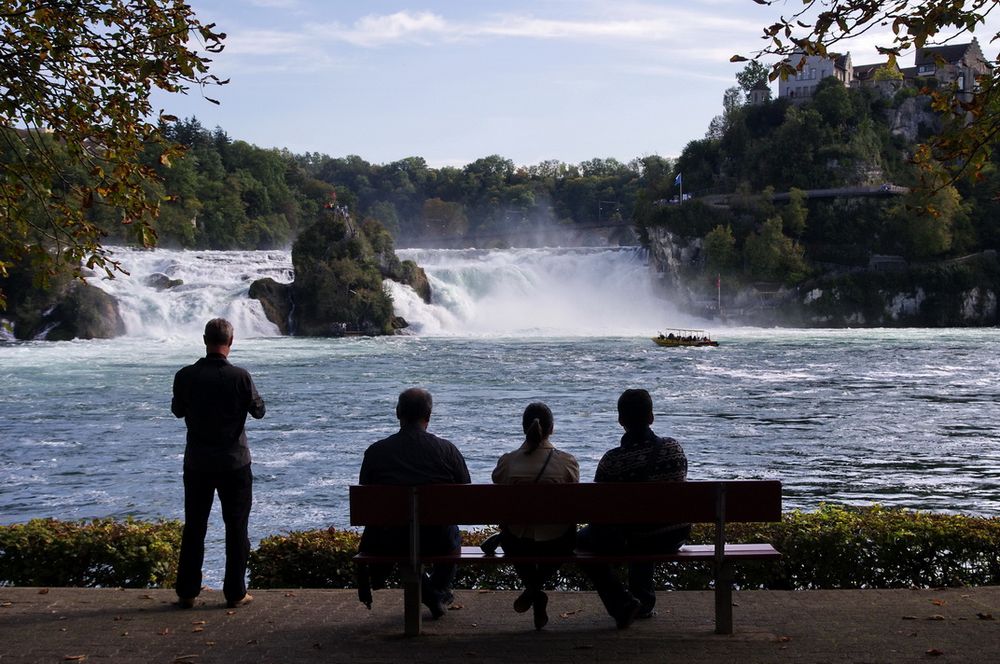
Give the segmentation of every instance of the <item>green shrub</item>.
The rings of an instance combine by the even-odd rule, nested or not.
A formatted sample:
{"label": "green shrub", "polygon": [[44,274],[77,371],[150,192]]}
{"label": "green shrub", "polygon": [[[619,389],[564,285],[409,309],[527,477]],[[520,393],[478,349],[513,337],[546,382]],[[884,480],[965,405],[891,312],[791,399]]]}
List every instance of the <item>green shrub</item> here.
{"label": "green shrub", "polygon": [[[726,528],[729,542],[771,542],[784,555],[779,562],[746,563],[735,566],[735,585],[743,589],[874,588],[1000,585],[1000,519],[928,513],[876,506],[861,508],[825,505],[815,512],[789,511],[778,524],[731,524]],[[351,558],[356,551],[359,537],[355,531],[332,530],[297,532],[266,538],[251,556],[251,585],[255,587],[352,587],[354,582]],[[505,589],[520,588],[520,581],[508,565],[460,565],[455,587]],[[666,564],[657,565],[657,587],[669,589],[704,589],[710,587],[711,564]],[[564,565],[555,583],[566,590],[591,588],[589,582],[575,565]],[[698,523],[693,530],[691,543],[712,543],[715,526]],[[463,544],[476,546],[490,530],[463,531]]]}
{"label": "green shrub", "polygon": [[250,555],[249,566],[251,588],[289,588],[298,587],[321,588],[343,588],[353,586],[355,573],[352,558],[357,552],[360,536],[358,532],[351,530],[338,530],[332,527],[325,530],[300,531],[266,537]]}
{"label": "green shrub", "polygon": [[43,586],[126,587],[140,588],[172,585],[175,578],[182,528],[179,521],[140,522],[130,518],[123,521],[107,518],[89,521],[69,522],[52,519],[36,519],[26,523],[0,526],[0,585]]}

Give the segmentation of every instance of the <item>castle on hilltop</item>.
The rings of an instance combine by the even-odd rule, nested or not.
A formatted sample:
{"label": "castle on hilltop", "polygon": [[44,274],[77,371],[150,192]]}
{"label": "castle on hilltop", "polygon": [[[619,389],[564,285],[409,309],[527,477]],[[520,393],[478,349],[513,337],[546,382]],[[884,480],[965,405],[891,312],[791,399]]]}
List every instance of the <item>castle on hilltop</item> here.
{"label": "castle on hilltop", "polygon": [[960,94],[970,95],[976,90],[978,77],[990,75],[992,68],[984,56],[977,39],[973,38],[972,42],[916,49],[914,66],[889,70],[884,62],[856,66],[852,64],[850,52],[843,54],[832,53],[828,56],[806,55],[793,56],[786,61],[793,66],[804,60],[802,68],[797,74],[786,79],[779,79],[778,98],[786,98],[795,103],[802,103],[811,99],[820,81],[833,75],[847,87],[876,87],[891,92],[903,86],[922,87],[932,81],[941,86],[955,86]]}

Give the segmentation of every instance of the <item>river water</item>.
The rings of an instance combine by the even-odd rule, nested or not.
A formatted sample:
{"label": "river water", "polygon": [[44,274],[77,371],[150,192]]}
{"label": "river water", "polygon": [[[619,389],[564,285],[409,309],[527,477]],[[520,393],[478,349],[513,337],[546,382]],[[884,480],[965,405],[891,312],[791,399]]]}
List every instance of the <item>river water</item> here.
{"label": "river water", "polygon": [[[654,397],[656,433],[677,437],[688,454],[691,479],[771,478],[783,481],[786,508],[814,509],[822,502],[889,505],[996,516],[1000,511],[1000,436],[996,433],[1000,334],[996,329],[823,330],[714,328],[719,348],[659,348],[648,338],[661,326],[698,326],[698,321],[681,318],[659,294],[655,278],[637,250],[424,251],[411,253],[429,270],[436,302],[426,306],[404,289],[391,287],[399,311],[418,333],[388,338],[303,339],[281,337],[244,293],[256,276],[291,279],[288,252],[124,252],[133,276],[99,284],[121,298],[129,334],[107,341],[0,342],[0,523],[45,516],[72,519],[104,516],[181,517],[183,425],[168,412],[173,372],[202,355],[201,328],[207,318],[222,314],[235,322],[237,334],[231,361],[250,370],[269,410],[265,419],[248,423],[256,479],[252,539],[288,530],[347,525],[347,487],[354,482],[366,444],[395,431],[394,402],[401,388],[425,385],[436,398],[431,430],[454,441],[466,456],[474,482],[488,482],[497,456],[521,443],[520,414],[527,402],[544,400],[556,417],[555,444],[579,457],[583,478],[591,478],[602,453],[619,440],[614,401],[624,387],[645,387]],[[163,293],[143,286],[143,278],[156,271],[184,280],[184,285]],[[209,555],[209,565],[221,569],[219,545]]]}

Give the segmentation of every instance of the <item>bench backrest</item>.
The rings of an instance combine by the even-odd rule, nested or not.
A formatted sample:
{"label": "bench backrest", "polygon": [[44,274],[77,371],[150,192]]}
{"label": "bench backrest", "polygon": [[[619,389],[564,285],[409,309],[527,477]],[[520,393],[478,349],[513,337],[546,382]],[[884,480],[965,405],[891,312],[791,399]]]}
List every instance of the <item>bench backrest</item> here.
{"label": "bench backrest", "polygon": [[385,526],[410,524],[413,517],[422,525],[474,525],[508,523],[529,524],[574,523],[672,523],[772,522],[781,520],[781,482],[771,480],[737,480],[630,483],[530,484],[496,485],[491,484],[400,486],[372,485],[350,486],[350,521],[353,526],[377,525]]}

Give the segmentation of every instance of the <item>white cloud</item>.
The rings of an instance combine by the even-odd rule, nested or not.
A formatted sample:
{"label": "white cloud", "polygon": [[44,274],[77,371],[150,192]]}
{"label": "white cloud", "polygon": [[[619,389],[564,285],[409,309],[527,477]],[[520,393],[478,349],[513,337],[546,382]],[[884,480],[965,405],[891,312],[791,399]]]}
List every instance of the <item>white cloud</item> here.
{"label": "white cloud", "polygon": [[429,12],[412,13],[404,11],[382,16],[371,15],[360,18],[353,27],[347,28],[332,26],[328,33],[333,38],[363,47],[370,47],[408,41],[427,41],[435,37],[446,36],[451,29],[445,19]]}

